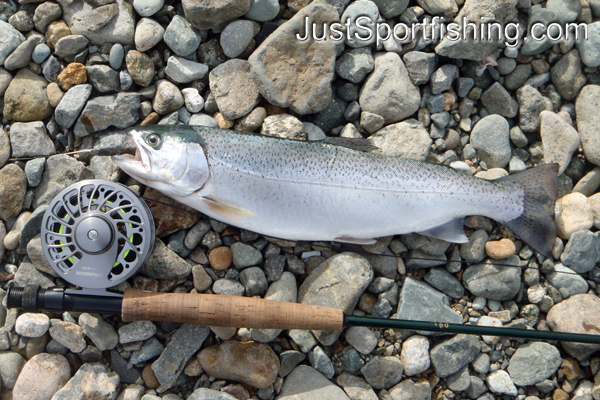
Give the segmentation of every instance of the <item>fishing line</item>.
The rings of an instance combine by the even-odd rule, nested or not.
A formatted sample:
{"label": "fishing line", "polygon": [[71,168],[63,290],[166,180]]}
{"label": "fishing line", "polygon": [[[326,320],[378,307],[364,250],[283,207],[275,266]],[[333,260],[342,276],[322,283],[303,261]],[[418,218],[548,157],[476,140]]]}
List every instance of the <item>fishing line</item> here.
{"label": "fishing line", "polygon": [[[558,271],[545,271],[538,266],[538,269],[528,265],[516,265],[499,262],[490,262],[492,263],[478,262],[470,263],[463,260],[445,260],[433,258],[409,256],[404,257],[396,255],[371,253],[364,250],[345,243],[339,243],[338,251],[343,247],[347,248],[350,251],[364,256],[379,257],[399,258],[405,261],[413,260],[424,261],[433,261],[438,262],[468,264],[468,266],[485,265],[517,268],[522,270],[527,269],[533,269],[545,273],[550,273],[571,275],[575,275],[591,279],[589,273],[581,274],[576,272]],[[143,197],[144,200],[156,203],[177,209],[184,212],[202,217],[206,216],[205,215],[195,210],[191,210],[161,201],[145,197]],[[421,267],[411,268],[411,269],[415,270]]]}

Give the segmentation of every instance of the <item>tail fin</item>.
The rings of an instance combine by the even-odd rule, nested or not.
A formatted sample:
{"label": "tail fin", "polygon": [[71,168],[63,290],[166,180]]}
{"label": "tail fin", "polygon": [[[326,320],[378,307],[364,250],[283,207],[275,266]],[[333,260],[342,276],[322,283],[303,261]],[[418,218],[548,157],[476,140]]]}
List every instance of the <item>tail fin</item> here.
{"label": "tail fin", "polygon": [[558,178],[557,173],[559,167],[557,163],[551,163],[538,166],[514,175],[498,179],[498,181],[509,182],[515,186],[524,190],[524,209],[521,216],[510,221],[501,222],[535,250],[544,255],[549,257],[552,253],[557,233],[556,225],[554,219],[554,208],[558,193]]}

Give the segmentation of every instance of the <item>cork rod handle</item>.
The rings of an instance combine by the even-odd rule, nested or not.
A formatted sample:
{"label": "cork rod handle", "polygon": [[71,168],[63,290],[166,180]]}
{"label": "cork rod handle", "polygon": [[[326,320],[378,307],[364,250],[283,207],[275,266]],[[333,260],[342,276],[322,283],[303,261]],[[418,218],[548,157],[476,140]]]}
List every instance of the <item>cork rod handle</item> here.
{"label": "cork rod handle", "polygon": [[290,329],[335,330],[342,329],[344,321],[343,311],[333,308],[267,300],[248,297],[207,294],[193,294],[161,293],[131,289],[127,289],[124,294],[122,310],[122,317],[124,321],[137,321],[141,320],[178,322],[227,327],[238,327],[268,329]]}

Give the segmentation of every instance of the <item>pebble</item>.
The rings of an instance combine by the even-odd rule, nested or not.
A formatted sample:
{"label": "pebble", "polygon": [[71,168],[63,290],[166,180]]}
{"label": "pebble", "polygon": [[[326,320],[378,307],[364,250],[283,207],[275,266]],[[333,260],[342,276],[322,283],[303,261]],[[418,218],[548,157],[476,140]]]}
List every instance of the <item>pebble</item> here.
{"label": "pebble", "polygon": [[136,49],[140,52],[145,52],[149,50],[159,43],[162,40],[165,33],[165,29],[160,24],[154,20],[149,18],[142,18],[137,24],[135,32],[135,38],[134,38]]}
{"label": "pebble", "polygon": [[149,17],[155,14],[160,10],[161,10],[165,2],[164,0],[134,0],[133,5],[137,14],[143,17]]}
{"label": "pebble", "polygon": [[424,278],[426,282],[438,290],[453,298],[461,298],[464,293],[464,289],[460,281],[451,274],[444,269],[438,268],[431,268],[427,273]]}
{"label": "pebble", "polygon": [[119,342],[119,336],[113,327],[97,315],[93,314],[84,313],[80,315],[78,322],[83,329],[85,335],[89,337],[97,348],[101,351],[110,350],[116,347]]}
{"label": "pebble", "polygon": [[79,53],[85,49],[89,45],[89,40],[85,37],[81,35],[68,35],[59,39],[55,44],[55,53],[61,57],[73,56]]}
{"label": "pebble", "polygon": [[[290,36],[303,29],[307,16],[314,23],[319,24],[332,22],[338,19],[338,14],[333,7],[325,3],[309,3],[268,37],[252,54],[248,59],[252,72],[252,77],[261,95],[270,103],[279,107],[288,108],[300,114],[309,114],[318,112],[326,108],[332,96],[331,85],[334,75],[335,60],[336,56],[335,45],[334,41],[326,41],[317,46],[313,46],[310,41],[289,40]],[[279,90],[281,82],[285,82],[286,90]],[[290,63],[290,58],[296,62]]]}
{"label": "pebble", "polygon": [[436,290],[427,284],[409,277],[407,277],[402,287],[399,298],[398,311],[392,318],[420,321],[432,321],[462,324],[462,317],[455,312],[450,306],[448,297],[443,293]]}
{"label": "pebble", "polygon": [[586,78],[582,71],[579,53],[575,48],[562,57],[550,70],[552,82],[556,89],[565,100],[574,100],[582,87],[586,84]]}
{"label": "pebble", "polygon": [[500,83],[496,82],[489,88],[482,93],[481,97],[481,101],[490,114],[496,114],[508,118],[512,118],[516,116],[519,110],[519,105],[510,95]]}
{"label": "pebble", "polygon": [[186,109],[191,113],[199,113],[204,107],[204,99],[200,95],[197,89],[193,88],[186,88],[181,91],[183,95]]}
{"label": "pebble", "polygon": [[600,48],[600,23],[596,22],[588,24],[587,28],[588,34],[588,40],[584,41],[578,41],[577,48],[581,56],[581,61],[588,67],[596,67],[600,66],[600,57],[598,53],[598,49]]}
{"label": "pebble", "polygon": [[309,359],[311,366],[321,373],[327,378],[329,379],[333,378],[334,374],[334,367],[332,362],[320,346],[317,346],[309,352]]}
{"label": "pebble", "polygon": [[42,77],[32,72],[28,69],[24,68],[19,70],[11,81],[4,94],[4,104],[3,113],[4,117],[10,120],[21,122],[39,121],[43,120],[51,115],[53,110],[49,102],[46,89],[48,82]]}
{"label": "pebble", "polygon": [[391,395],[393,399],[403,399],[426,400],[431,398],[432,392],[430,383],[426,380],[421,380],[414,382],[411,380],[404,380],[389,390],[389,394]]}
{"label": "pebble", "polygon": [[51,319],[50,322],[51,326],[49,330],[50,336],[62,345],[66,347],[74,353],[81,353],[86,347],[86,343],[83,337],[83,330],[79,325],[69,322],[63,321],[56,319]]}
{"label": "pebble", "polygon": [[109,61],[110,67],[117,71],[121,68],[125,54],[124,48],[122,44],[116,42],[111,48],[109,55]]}
{"label": "pebble", "polygon": [[83,364],[75,374],[53,397],[59,399],[71,400],[91,398],[107,399],[116,398],[118,391],[120,378],[117,373],[111,371],[105,365],[98,363],[92,364]]}
{"label": "pebble", "polygon": [[[209,69],[206,65],[187,60],[181,57],[171,56],[168,60],[165,72],[169,78],[178,83],[187,83],[201,79],[207,74]],[[190,90],[198,90],[196,89],[187,88]]]}
{"label": "pebble", "polygon": [[435,68],[437,58],[434,54],[417,51],[410,51],[403,56],[403,60],[412,81],[416,85],[421,85],[428,82]]}
{"label": "pebble", "polygon": [[484,161],[489,168],[504,168],[510,160],[511,156],[509,133],[509,125],[505,118],[499,115],[489,115],[478,122],[472,130],[470,142],[477,152],[482,161]]}
{"label": "pebble", "polygon": [[363,379],[354,375],[344,372],[338,376],[336,380],[337,384],[341,386],[350,398],[366,400],[376,400],[379,399],[369,384]]}
{"label": "pebble", "polygon": [[85,106],[87,101],[91,94],[92,90],[92,85],[88,84],[84,84],[80,85],[77,85],[68,90],[66,94],[62,98],[56,108],[55,113],[56,122],[64,128],[70,128],[75,122],[77,118]]}
{"label": "pebble", "polygon": [[45,159],[40,158],[30,160],[26,163],[24,171],[27,177],[27,182],[30,187],[34,188],[38,186],[41,182],[42,176],[44,169],[45,163]]}
{"label": "pebble", "polygon": [[309,366],[304,365],[300,365],[291,372],[284,381],[282,388],[279,394],[278,400],[299,400],[326,399],[349,400],[349,398],[343,390],[331,382],[315,369]]}
{"label": "pebble", "polygon": [[[197,388],[188,398],[188,400],[239,400],[239,397],[236,397],[230,394],[226,393],[221,390],[215,390],[207,388]],[[152,399],[146,399],[147,395],[141,400],[154,400]],[[161,398],[157,396],[153,396],[158,398],[156,400]]]}
{"label": "pebble", "polygon": [[519,103],[519,117],[520,129],[524,132],[532,132],[537,130],[540,125],[540,113],[546,109],[546,103],[540,92],[530,85],[524,85],[517,92],[517,100]]}
{"label": "pebble", "polygon": [[32,53],[32,60],[36,63],[41,64],[50,56],[51,52],[50,48],[45,44],[41,43],[43,44],[38,44],[34,49]]}
{"label": "pebble", "polygon": [[431,361],[438,376],[443,377],[449,376],[461,370],[466,365],[472,362],[479,354],[481,349],[481,345],[479,341],[475,336],[459,334],[453,338],[434,347],[430,353]]}
{"label": "pebble", "polygon": [[600,259],[600,239],[599,235],[588,230],[581,230],[572,234],[560,258],[563,264],[578,273],[585,273],[591,271]]}
{"label": "pebble", "polygon": [[423,161],[427,158],[432,141],[427,131],[420,122],[410,119],[399,123],[389,125],[379,130],[369,138],[375,146],[381,149],[381,152],[386,155],[414,159],[419,161]]}
{"label": "pebble", "polygon": [[16,320],[15,329],[17,334],[30,338],[37,338],[42,336],[48,331],[50,324],[50,320],[48,316],[44,314],[29,313],[25,313],[20,315]]}
{"label": "pebble", "polygon": [[575,273],[575,271],[559,263],[554,265],[554,270],[547,274],[547,279],[561,294],[565,299],[574,295],[588,292],[589,287],[588,283],[579,275]]}
{"label": "pebble", "polygon": [[152,322],[148,321],[135,321],[123,326],[119,328],[118,333],[119,339],[119,343],[123,344],[146,340],[153,336],[156,332],[157,328]]}
{"label": "pebble", "polygon": [[559,175],[563,173],[569,164],[573,153],[578,149],[580,142],[580,137],[577,131],[568,123],[562,118],[556,114],[550,111],[543,111],[540,113],[541,121],[540,131],[543,145],[544,161],[546,163],[558,162],[559,166]]}
{"label": "pebble", "polygon": [[127,70],[135,83],[144,87],[148,87],[153,82],[154,74],[155,76],[154,64],[151,58],[147,55],[136,50],[130,50],[127,54],[125,61],[126,61]]}
{"label": "pebble", "polygon": [[[465,271],[463,275],[463,281],[466,288],[475,295],[489,299],[501,301],[512,299],[518,292],[521,286],[521,272],[519,268],[507,267],[494,264],[493,260],[488,260],[484,263],[470,266]],[[520,261],[519,257],[514,255],[502,261],[504,264],[515,265],[519,265]]]}
{"label": "pebble", "polygon": [[288,114],[278,114],[276,115],[268,116],[263,121],[261,130],[261,134],[299,140],[305,140],[309,137],[306,128],[299,119]]}
{"label": "pebble", "polygon": [[254,25],[251,21],[245,20],[239,20],[229,23],[221,33],[220,38],[220,44],[226,56],[230,58],[235,58],[241,55],[251,42],[254,35]]}
{"label": "pebble", "polygon": [[47,134],[45,125],[40,121],[35,122],[21,123],[14,123],[11,127],[10,135],[12,152],[12,157],[23,157],[50,156],[56,154],[55,145]]}
{"label": "pebble", "polygon": [[590,229],[593,225],[593,214],[588,200],[582,193],[571,193],[557,200],[555,208],[555,214],[558,236],[563,239],[569,239],[573,233],[581,230]]}
{"label": "pebble", "polygon": [[[373,279],[373,269],[366,259],[353,253],[341,253],[330,258],[322,263],[308,275],[298,290],[298,303],[331,307],[343,310],[346,313],[350,313],[356,305],[361,295]],[[314,331],[316,338],[322,344],[326,346],[333,344],[342,331]],[[338,281],[336,285],[332,286],[327,282]]]}
{"label": "pebble", "polygon": [[367,382],[375,389],[388,389],[397,384],[402,379],[403,366],[402,362],[396,357],[384,356],[375,356],[360,370]]}
{"label": "pebble", "polygon": [[[176,383],[181,373],[190,359],[200,348],[210,333],[210,329],[206,326],[200,325],[184,324],[174,333],[161,355],[152,365],[152,369],[158,382],[165,388],[170,388]],[[203,369],[206,370],[203,364]]]}
{"label": "pebble", "polygon": [[201,34],[184,18],[177,15],[174,16],[164,33],[164,41],[174,53],[180,56],[187,56],[197,50],[201,42]]}
{"label": "pebble", "polygon": [[17,30],[13,26],[6,22],[0,20],[0,35],[3,39],[2,43],[0,43],[0,66],[2,66],[11,53],[23,42],[25,41],[25,37]]}
{"label": "pebble", "polygon": [[452,85],[452,84],[459,74],[458,67],[451,64],[447,64],[442,66],[432,73],[430,78],[430,82],[431,94],[436,95],[448,90]]}
{"label": "pebble", "polygon": [[69,364],[66,358],[59,354],[50,354],[42,353],[34,356],[25,364],[14,385],[12,395],[14,400],[37,399],[49,399],[61,388],[68,382],[71,377],[71,372]]}
{"label": "pebble", "polygon": [[[213,346],[203,350],[199,353],[198,358],[203,368],[209,375],[222,379],[232,380],[244,383],[259,388],[266,388],[275,382],[280,366],[279,359],[270,347],[261,343],[249,342],[226,341],[216,346]],[[237,360],[233,364],[228,360]]]}
{"label": "pebble", "polygon": [[119,93],[115,95],[96,97],[88,101],[80,116],[77,120],[74,130],[77,135],[82,137],[94,132],[100,131],[108,128],[112,126],[122,129],[126,128],[134,124],[139,118],[139,110],[141,106],[139,94],[135,93]]}
{"label": "pebble", "polygon": [[400,359],[404,368],[404,374],[408,376],[413,376],[427,370],[430,366],[431,361],[429,354],[429,342],[426,337],[418,335],[413,335],[402,342],[402,348],[400,356]]}
{"label": "pebble", "polygon": [[58,75],[57,79],[59,84],[63,90],[67,91],[72,87],[76,85],[82,84],[87,82],[87,71],[84,65],[80,63],[74,62],[69,64],[68,64],[66,68]]}
{"label": "pebble", "polygon": [[486,254],[491,258],[498,260],[507,258],[515,254],[516,248],[514,242],[506,238],[504,238],[498,241],[490,241],[486,242],[485,247]]}
{"label": "pebble", "polygon": [[510,359],[507,370],[514,384],[520,386],[531,386],[550,378],[558,369],[562,362],[560,353],[556,347],[550,344],[542,342],[531,342],[520,346]]}
{"label": "pebble", "polygon": [[365,327],[352,326],[346,330],[345,337],[347,342],[359,352],[362,354],[366,355],[372,352],[375,348],[377,344],[377,339],[374,334],[369,328]]}
{"label": "pebble", "polygon": [[252,78],[251,66],[249,62],[235,59],[226,62],[213,69],[210,73],[209,77],[209,81],[211,92],[214,96],[219,110],[225,118],[233,120],[246,115],[257,105],[260,99],[259,90]]}
{"label": "pebble", "polygon": [[245,287],[240,283],[231,279],[227,279],[223,278],[224,279],[219,279],[214,282],[212,289],[214,293],[224,295],[239,296],[243,296],[245,292]]}
{"label": "pebble", "polygon": [[503,370],[498,370],[493,372],[492,372],[486,377],[486,381],[489,388],[493,393],[498,394],[507,394],[513,396],[517,396],[518,392],[508,373]]}
{"label": "pebble", "polygon": [[237,269],[241,269],[256,265],[262,262],[263,258],[261,253],[257,249],[252,246],[247,245],[240,242],[237,242],[230,246],[234,265]]}
{"label": "pebble", "polygon": [[360,83],[374,68],[375,64],[370,48],[357,48],[355,49],[351,49],[347,51],[337,60],[335,68],[337,75],[353,83]]}
{"label": "pebble", "polygon": [[244,16],[244,17],[255,21],[264,22],[273,20],[278,14],[280,10],[279,3],[275,0],[253,0],[251,7],[248,11]]}
{"label": "pebble", "polygon": [[10,220],[18,216],[22,208],[27,188],[26,176],[22,169],[14,164],[9,164],[0,169],[0,197],[2,200],[0,203],[0,218],[6,221]]}
{"label": "pebble", "polygon": [[45,33],[47,28],[50,23],[56,20],[61,16],[62,12],[61,8],[58,4],[47,1],[49,2],[44,2],[36,7],[33,18],[34,25],[37,30],[42,33]]}
{"label": "pebble", "polygon": [[260,296],[264,295],[268,287],[268,283],[265,274],[261,268],[257,267],[251,267],[243,270],[240,274],[240,280],[245,289],[246,296]]}
{"label": "pebble", "polygon": [[177,86],[167,80],[159,80],[156,91],[156,95],[153,102],[153,109],[160,115],[165,115],[175,111],[182,107],[184,104],[183,96]]}

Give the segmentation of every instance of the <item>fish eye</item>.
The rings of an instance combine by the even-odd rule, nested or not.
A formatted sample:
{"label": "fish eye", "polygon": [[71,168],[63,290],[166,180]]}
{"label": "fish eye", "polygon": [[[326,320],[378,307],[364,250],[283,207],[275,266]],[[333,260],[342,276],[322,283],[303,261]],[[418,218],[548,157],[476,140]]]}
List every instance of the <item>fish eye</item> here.
{"label": "fish eye", "polygon": [[154,134],[154,133],[147,136],[146,141],[152,148],[157,147],[160,143],[160,138],[158,134]]}

